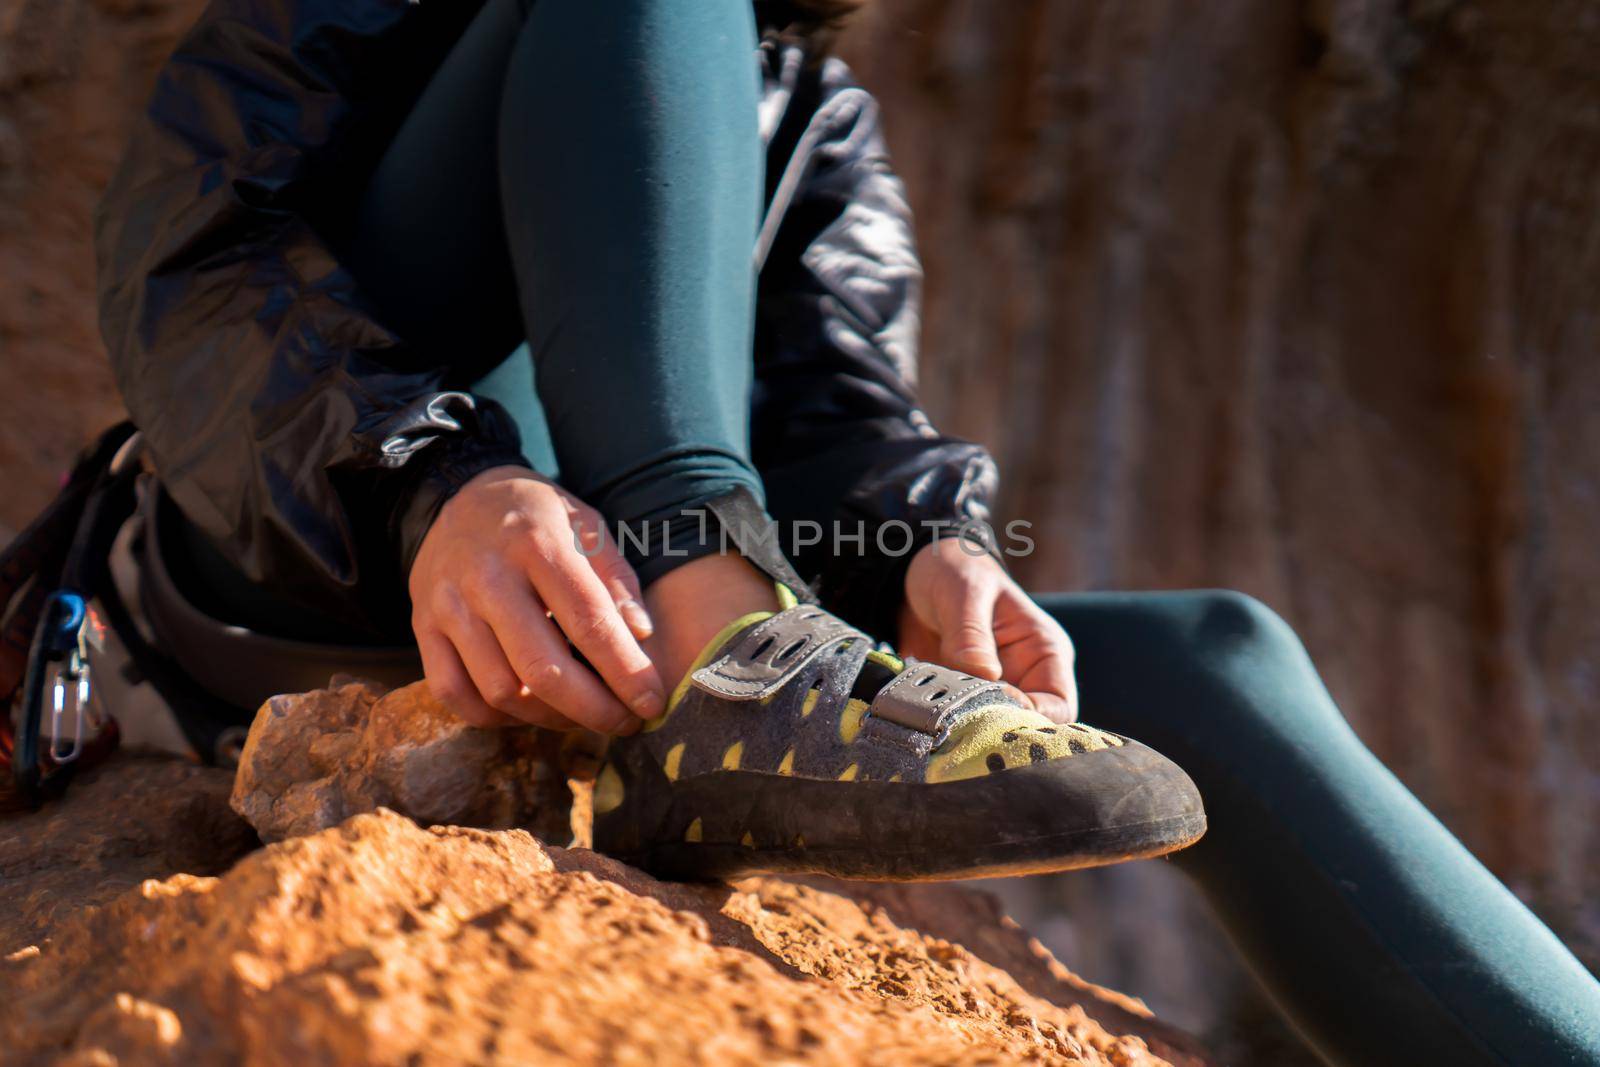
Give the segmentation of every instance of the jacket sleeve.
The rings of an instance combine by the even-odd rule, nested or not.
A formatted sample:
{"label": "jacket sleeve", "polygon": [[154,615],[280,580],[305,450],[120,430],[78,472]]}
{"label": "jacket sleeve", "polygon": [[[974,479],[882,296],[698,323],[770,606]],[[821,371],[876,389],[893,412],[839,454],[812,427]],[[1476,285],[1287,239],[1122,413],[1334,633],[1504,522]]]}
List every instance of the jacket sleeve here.
{"label": "jacket sleeve", "polygon": [[310,221],[315,206],[362,151],[379,151],[396,105],[410,100],[460,28],[405,2],[345,4],[313,0],[214,0],[166,64],[96,215],[100,322],[121,392],[165,489],[183,512],[243,574],[305,607],[362,628],[404,604],[404,574],[439,505],[465,480],[491,465],[521,461],[515,424],[493,403],[442,387],[442,373],[385,328]]}
{"label": "jacket sleeve", "polygon": [[[821,543],[793,551],[803,574],[820,576],[819,591],[828,607],[879,637],[892,638],[907,568],[914,552],[941,534],[980,531],[990,552],[989,505],[997,483],[995,464],[982,446],[938,434],[918,405],[914,387],[922,276],[903,184],[890,168],[876,101],[854,82],[843,62],[833,60],[787,72],[792,87],[785,121],[771,137],[770,166],[788,165],[769,176],[772,204],[767,218],[782,220],[763,230],[756,340],[755,458],[769,494],[769,510],[784,524],[807,519],[824,525]],[[780,54],[769,58],[769,76],[784,80]]]}

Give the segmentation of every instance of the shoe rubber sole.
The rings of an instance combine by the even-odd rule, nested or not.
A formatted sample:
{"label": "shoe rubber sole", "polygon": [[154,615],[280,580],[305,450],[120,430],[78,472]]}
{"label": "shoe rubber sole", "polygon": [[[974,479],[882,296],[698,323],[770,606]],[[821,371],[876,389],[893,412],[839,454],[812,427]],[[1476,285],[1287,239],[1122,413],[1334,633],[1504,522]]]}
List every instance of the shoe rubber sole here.
{"label": "shoe rubber sole", "polygon": [[1207,822],[1197,788],[1180,768],[1148,747],[1130,741],[1121,746],[946,783],[838,782],[745,771],[721,771],[671,783],[641,746],[632,746],[612,761],[625,789],[621,806],[595,818],[595,848],[663,877],[678,879],[731,878],[754,873],[820,874],[865,880],[926,881],[1048,873],[1158,856],[1189,846],[1203,835]]}

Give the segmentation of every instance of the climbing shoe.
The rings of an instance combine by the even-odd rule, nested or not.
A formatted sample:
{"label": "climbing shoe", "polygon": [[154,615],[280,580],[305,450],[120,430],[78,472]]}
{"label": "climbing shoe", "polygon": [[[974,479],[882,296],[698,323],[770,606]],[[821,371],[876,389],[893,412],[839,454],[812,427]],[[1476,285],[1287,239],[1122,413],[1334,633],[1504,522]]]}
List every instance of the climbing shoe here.
{"label": "climbing shoe", "polygon": [[1059,725],[1012,699],[1000,684],[927,663],[901,660],[819,606],[801,604],[736,620],[710,645],[673,695],[666,712],[633,736],[612,740],[594,787],[594,847],[666,878],[728,878],[756,872],[815,873],[857,879],[928,880],[1041,873],[1165,854],[1198,840],[1206,825],[1200,797],[1187,775],[1171,761],[1139,743],[1086,725]]}

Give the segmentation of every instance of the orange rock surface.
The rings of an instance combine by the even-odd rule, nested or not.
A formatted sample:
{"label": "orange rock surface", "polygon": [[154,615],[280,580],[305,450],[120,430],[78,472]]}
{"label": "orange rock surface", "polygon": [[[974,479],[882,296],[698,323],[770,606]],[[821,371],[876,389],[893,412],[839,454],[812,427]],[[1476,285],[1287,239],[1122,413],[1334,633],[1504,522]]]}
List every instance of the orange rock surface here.
{"label": "orange rock surface", "polygon": [[1191,1040],[1150,1018],[1141,1005],[1072,977],[980,894],[949,886],[863,886],[757,878],[730,886],[667,884],[587,850],[546,846],[524,830],[426,829],[388,810],[354,816],[335,828],[254,850],[217,877],[183,872],[222,868],[254,839],[226,809],[228,774],[175,763],[121,757],[82,780],[56,808],[0,823],[0,881],[9,891],[0,921],[0,1041],[8,1064],[242,1063],[260,1065],[507,1063],[631,1064],[808,1062],[1146,1064],[1207,1062]]}

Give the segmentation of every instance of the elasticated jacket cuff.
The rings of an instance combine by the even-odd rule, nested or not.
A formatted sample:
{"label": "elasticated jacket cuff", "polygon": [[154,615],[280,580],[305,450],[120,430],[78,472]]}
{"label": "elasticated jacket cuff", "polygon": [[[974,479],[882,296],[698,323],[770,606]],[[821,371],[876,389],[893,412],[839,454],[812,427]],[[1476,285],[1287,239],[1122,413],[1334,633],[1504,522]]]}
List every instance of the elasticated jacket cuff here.
{"label": "elasticated jacket cuff", "polygon": [[461,435],[438,438],[406,461],[406,471],[412,473],[397,496],[390,524],[392,550],[402,579],[408,576],[420,546],[443,505],[466,483],[484,471],[501,466],[533,467],[520,451],[520,437],[511,416],[497,403],[475,396],[470,409],[471,425],[463,424]]}

